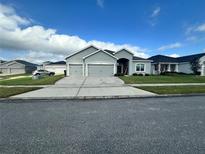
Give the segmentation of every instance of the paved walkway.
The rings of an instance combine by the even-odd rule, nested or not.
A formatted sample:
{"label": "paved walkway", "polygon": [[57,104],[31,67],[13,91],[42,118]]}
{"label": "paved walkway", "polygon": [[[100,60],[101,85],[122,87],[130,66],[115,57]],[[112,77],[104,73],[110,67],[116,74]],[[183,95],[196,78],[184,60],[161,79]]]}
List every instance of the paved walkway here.
{"label": "paved walkway", "polygon": [[96,98],[94,97],[102,98],[106,97],[110,98],[127,97],[138,97],[151,96],[155,96],[156,94],[132,87],[126,85],[125,86],[123,81],[116,77],[65,77],[56,83],[55,85],[51,86],[38,90],[30,92],[29,92],[15,96],[12,97],[15,98]]}

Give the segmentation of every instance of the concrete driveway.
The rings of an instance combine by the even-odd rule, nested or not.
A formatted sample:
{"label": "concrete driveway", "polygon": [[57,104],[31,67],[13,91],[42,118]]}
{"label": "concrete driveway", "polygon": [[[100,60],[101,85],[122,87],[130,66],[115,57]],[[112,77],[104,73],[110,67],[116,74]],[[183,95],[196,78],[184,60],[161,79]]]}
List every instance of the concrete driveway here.
{"label": "concrete driveway", "polygon": [[55,85],[51,86],[38,90],[22,94],[15,96],[12,97],[15,98],[93,98],[94,97],[99,98],[111,98],[128,97],[132,97],[136,96],[137,97],[148,96],[152,96],[157,95],[140,89],[139,89],[124,85],[124,82],[120,79],[116,77],[65,77],[56,83]]}

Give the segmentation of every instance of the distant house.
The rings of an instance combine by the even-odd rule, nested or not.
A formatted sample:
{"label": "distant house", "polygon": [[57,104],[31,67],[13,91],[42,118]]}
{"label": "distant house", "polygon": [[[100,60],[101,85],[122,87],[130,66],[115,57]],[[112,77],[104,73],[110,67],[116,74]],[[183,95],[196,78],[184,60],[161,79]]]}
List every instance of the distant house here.
{"label": "distant house", "polygon": [[37,69],[37,65],[26,61],[20,60],[11,60],[13,61],[8,61],[0,64],[0,72],[3,74],[16,74],[31,73],[35,70]]}
{"label": "distant house", "polygon": [[195,61],[193,60],[198,60],[200,65],[201,65],[201,69],[198,70],[204,77],[205,73],[205,53],[201,53],[199,54],[190,55],[176,58],[175,58],[167,56],[162,55],[158,55],[150,57],[149,59],[153,61],[152,64],[152,74],[159,74],[162,72],[180,72],[188,74],[194,73],[193,72],[191,68],[191,62]]}
{"label": "distant house", "polygon": [[1,60],[0,59],[0,64],[4,63],[5,62],[7,61]]}
{"label": "distant house", "polygon": [[43,64],[38,66],[38,69],[43,69],[49,71],[55,72],[57,74],[63,74],[64,72],[65,69],[66,71],[66,62],[65,61],[61,61],[55,62],[45,61],[47,62],[43,62]]}

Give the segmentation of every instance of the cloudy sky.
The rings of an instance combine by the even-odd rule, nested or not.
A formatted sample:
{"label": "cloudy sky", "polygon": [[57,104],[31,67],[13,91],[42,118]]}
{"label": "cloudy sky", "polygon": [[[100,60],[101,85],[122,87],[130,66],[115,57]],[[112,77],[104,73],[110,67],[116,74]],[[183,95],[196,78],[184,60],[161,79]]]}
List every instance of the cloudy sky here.
{"label": "cloudy sky", "polygon": [[91,44],[103,49],[118,50],[122,48],[126,48],[134,52],[138,56],[145,58],[157,54],[162,54],[176,57],[184,55],[205,52],[205,15],[204,11],[205,5],[205,0],[165,0],[89,0],[29,0],[0,0],[0,59],[10,60],[13,59],[22,59],[37,63],[48,60],[54,61],[63,60],[67,55]]}

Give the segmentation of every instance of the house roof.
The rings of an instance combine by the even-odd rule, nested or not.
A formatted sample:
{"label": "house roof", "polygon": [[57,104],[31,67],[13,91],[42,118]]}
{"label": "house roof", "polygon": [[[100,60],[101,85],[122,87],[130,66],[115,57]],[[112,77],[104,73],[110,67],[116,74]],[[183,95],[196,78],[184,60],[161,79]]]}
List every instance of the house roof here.
{"label": "house roof", "polygon": [[27,66],[37,66],[37,64],[32,63],[22,60],[13,60],[19,63],[23,64]]}
{"label": "house roof", "polygon": [[47,65],[65,65],[67,63],[64,61],[58,61],[56,62],[52,62]]}
{"label": "house roof", "polygon": [[115,51],[109,50],[107,49],[103,50],[113,55],[115,54]]}
{"label": "house roof", "polygon": [[194,60],[195,59],[199,59],[204,56],[205,56],[205,53],[199,53],[201,54],[197,54],[185,56],[179,57],[177,58],[178,62],[190,62]]}
{"label": "house roof", "polygon": [[26,66],[35,66],[36,68],[37,64],[32,63],[22,60],[11,60],[13,61],[9,61],[2,63],[2,65],[10,63],[15,62],[22,64]]}
{"label": "house roof", "polygon": [[97,50],[97,51],[90,54],[82,58],[85,59],[99,52],[103,52],[108,55],[112,57],[113,58],[118,59],[118,58],[111,54],[103,50]]}
{"label": "house roof", "polygon": [[147,59],[135,56],[133,56],[133,60],[149,60]]}
{"label": "house roof", "polygon": [[177,58],[169,57],[170,56],[159,55],[155,55],[157,56],[153,56],[147,59],[152,60],[153,60],[154,63],[163,62],[169,62],[174,63],[178,62]]}
{"label": "house roof", "polygon": [[194,60],[195,59],[199,59],[204,56],[205,56],[205,53],[199,53],[201,54],[196,54],[185,56],[180,57],[176,58],[171,57],[162,55],[159,55],[153,56],[147,59],[153,60],[154,63],[163,62],[177,63],[186,62],[190,62]]}

